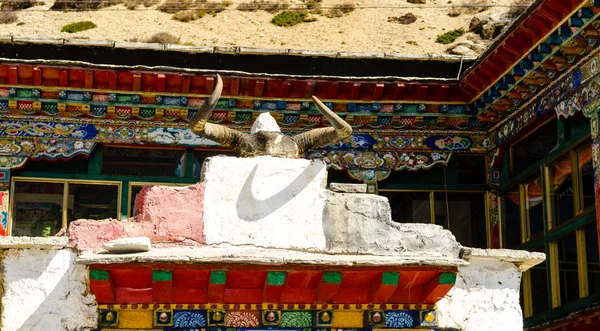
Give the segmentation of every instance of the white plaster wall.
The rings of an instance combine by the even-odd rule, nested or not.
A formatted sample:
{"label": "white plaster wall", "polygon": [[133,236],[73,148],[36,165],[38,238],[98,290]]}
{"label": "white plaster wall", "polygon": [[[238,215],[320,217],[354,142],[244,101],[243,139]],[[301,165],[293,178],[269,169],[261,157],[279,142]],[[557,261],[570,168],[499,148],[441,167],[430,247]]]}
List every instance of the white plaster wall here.
{"label": "white plaster wall", "polygon": [[325,164],[320,160],[289,159],[268,157],[245,158],[225,157],[210,157],[204,163],[201,181],[205,186],[204,211],[204,226],[207,245],[217,244],[250,245],[267,248],[283,248],[309,250],[323,250],[325,246],[325,237],[323,229],[323,211],[326,198],[326,184],[327,174]]}
{"label": "white plaster wall", "polygon": [[460,267],[455,286],[444,299],[438,302],[438,319],[440,327],[457,328],[463,331],[523,331],[523,320],[521,308],[519,302],[519,292],[521,273],[513,263],[498,260],[482,258],[471,258],[469,266]]}
{"label": "white plaster wall", "polygon": [[0,330],[5,331],[31,331],[78,330],[85,327],[95,327],[97,318],[95,297],[87,293],[86,282],[86,266],[74,264],[76,254],[69,249],[50,250],[34,249],[8,249],[1,252],[3,294],[1,301]]}

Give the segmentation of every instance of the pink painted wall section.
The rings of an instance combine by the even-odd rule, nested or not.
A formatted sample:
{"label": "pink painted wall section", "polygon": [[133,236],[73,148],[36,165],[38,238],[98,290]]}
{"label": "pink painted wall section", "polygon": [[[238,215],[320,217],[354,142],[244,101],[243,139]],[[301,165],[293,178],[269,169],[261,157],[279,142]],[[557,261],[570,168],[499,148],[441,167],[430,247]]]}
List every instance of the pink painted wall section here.
{"label": "pink painted wall section", "polygon": [[186,245],[205,245],[203,212],[204,187],[201,183],[186,187],[174,187],[156,186],[144,188],[140,193],[136,202],[137,216],[124,221],[112,220],[79,220],[70,224],[68,234],[71,245],[75,248],[81,250],[92,250],[101,249],[103,244],[108,241],[125,237],[149,237],[153,244],[167,244],[174,243]]}

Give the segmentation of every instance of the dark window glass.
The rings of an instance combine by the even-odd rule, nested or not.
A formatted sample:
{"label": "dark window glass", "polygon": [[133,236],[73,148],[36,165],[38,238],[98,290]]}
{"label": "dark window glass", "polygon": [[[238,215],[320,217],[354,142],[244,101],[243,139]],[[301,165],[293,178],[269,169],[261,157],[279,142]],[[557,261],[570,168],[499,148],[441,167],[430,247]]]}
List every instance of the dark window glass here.
{"label": "dark window glass", "polygon": [[102,174],[107,175],[134,176],[171,177],[185,177],[185,150],[163,149],[128,148],[104,147],[102,158]]}
{"label": "dark window glass", "polygon": [[579,286],[577,260],[577,244],[576,235],[573,233],[562,239],[557,242],[558,246],[558,254],[560,281],[561,304],[565,304],[573,301],[579,299]]}
{"label": "dark window glass", "polygon": [[12,236],[26,236],[45,237],[55,235],[62,227],[62,210],[64,195],[64,183],[58,183],[32,182],[16,181],[14,187],[14,204],[12,230]]}
{"label": "dark window glass", "polygon": [[522,243],[522,234],[520,210],[520,196],[518,191],[513,190],[502,197],[503,225],[504,228],[505,248],[514,248],[518,246]]}
{"label": "dark window glass", "polygon": [[574,201],[574,194],[572,176],[572,164],[570,154],[567,153],[557,161],[550,165],[550,193],[552,210],[553,222],[555,225],[559,225],[569,220],[575,216]]}
{"label": "dark window glass", "polygon": [[544,228],[543,207],[542,182],[539,176],[524,184],[526,198],[526,210],[529,223],[529,237],[531,238],[543,232]]}
{"label": "dark window glass", "polygon": [[591,295],[600,293],[600,261],[599,256],[598,237],[597,228],[595,223],[588,225],[585,229],[586,253],[587,262],[588,282],[589,294]]}
{"label": "dark window glass", "polygon": [[80,219],[86,219],[101,220],[109,218],[116,219],[118,214],[118,185],[112,185],[80,184],[74,183],[69,183],[68,188],[69,193],[68,200],[68,223]]}
{"label": "dark window glass", "polygon": [[381,192],[380,190],[379,194],[388,198],[392,209],[392,219],[397,222],[404,223],[431,223],[430,194],[427,192]]}
{"label": "dark window glass", "polygon": [[[548,289],[548,283],[547,264],[545,260],[544,262],[530,269],[532,301],[532,314],[535,315],[546,312],[550,309],[550,305]],[[539,252],[544,252],[543,248],[535,250]]]}
{"label": "dark window glass", "polygon": [[594,180],[594,170],[592,156],[592,146],[591,142],[590,142],[583,145],[577,149],[578,161],[581,174],[582,178],[582,185],[581,189],[583,194],[583,208],[595,205]]}
{"label": "dark window glass", "polygon": [[512,175],[516,175],[525,170],[540,160],[556,147],[558,134],[557,129],[557,120],[551,120],[546,124],[538,129],[530,135],[514,145],[512,154],[514,171]]}
{"label": "dark window glass", "polygon": [[199,178],[203,164],[206,158],[213,156],[222,155],[231,156],[235,156],[235,153],[231,151],[194,151],[193,154],[194,159],[193,170],[193,178]]}
{"label": "dark window glass", "polygon": [[453,156],[456,161],[457,183],[463,185],[469,185],[486,184],[486,165],[485,156],[466,155],[464,156],[456,155],[458,156]]}
{"label": "dark window glass", "polygon": [[481,248],[487,248],[486,222],[484,193],[450,193],[446,194],[442,192],[440,193],[434,193],[435,220],[436,224],[440,225],[452,232],[456,238],[463,246]]}

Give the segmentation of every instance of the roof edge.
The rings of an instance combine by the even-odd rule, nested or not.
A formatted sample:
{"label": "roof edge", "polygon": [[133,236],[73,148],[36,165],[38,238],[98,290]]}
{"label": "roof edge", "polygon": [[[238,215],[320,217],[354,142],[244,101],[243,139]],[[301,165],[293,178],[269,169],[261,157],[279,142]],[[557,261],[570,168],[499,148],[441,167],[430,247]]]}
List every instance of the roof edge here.
{"label": "roof edge", "polygon": [[208,53],[223,54],[246,55],[284,55],[304,57],[323,57],[345,59],[383,59],[403,61],[430,61],[454,63],[465,61],[475,61],[479,57],[445,54],[426,53],[424,54],[402,53],[368,52],[344,52],[311,50],[258,48],[237,46],[193,46],[170,44],[142,43],[143,42],[125,42],[109,40],[34,38],[27,38],[8,35],[0,35],[0,43],[8,44],[25,45],[29,44],[36,45],[61,46],[98,47],[133,50],[173,51],[191,54]]}

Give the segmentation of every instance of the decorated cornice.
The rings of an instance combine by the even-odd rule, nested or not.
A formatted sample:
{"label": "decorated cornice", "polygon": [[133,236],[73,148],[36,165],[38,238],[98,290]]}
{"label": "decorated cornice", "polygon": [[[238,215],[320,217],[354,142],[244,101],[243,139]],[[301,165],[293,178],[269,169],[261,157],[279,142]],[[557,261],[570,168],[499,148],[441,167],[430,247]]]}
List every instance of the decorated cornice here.
{"label": "decorated cornice", "polygon": [[556,83],[545,88],[536,99],[528,100],[521,110],[508,116],[501,124],[492,128],[490,146],[494,148],[503,144],[535,124],[540,119],[555,111],[558,117],[566,119],[583,110],[586,117],[590,118],[597,107],[598,87],[597,77],[600,72],[600,57],[597,50],[589,54],[584,65],[566,72],[562,76],[557,78]]}
{"label": "decorated cornice", "polygon": [[600,22],[600,1],[562,0],[549,0],[544,2],[524,21],[474,69],[462,79],[460,85],[477,96],[473,105],[482,122],[497,122],[518,109],[527,101],[562,74],[577,64],[594,49],[598,41]]}
{"label": "decorated cornice", "polygon": [[[183,95],[148,93],[143,94],[102,92],[90,90],[71,90],[40,88],[0,87],[0,112],[9,113],[13,115],[38,115],[79,118],[134,120],[158,122],[187,122],[205,102],[205,96],[191,94]],[[471,115],[469,106],[458,104],[443,104],[392,102],[324,100],[326,104],[355,128],[392,129],[441,129],[482,130],[481,123]],[[313,102],[302,99],[284,99],[274,98],[254,99],[246,97],[221,98],[211,120],[218,123],[229,125],[251,125],[261,112],[270,111],[282,127],[311,128],[326,125],[326,120],[318,111]]]}

